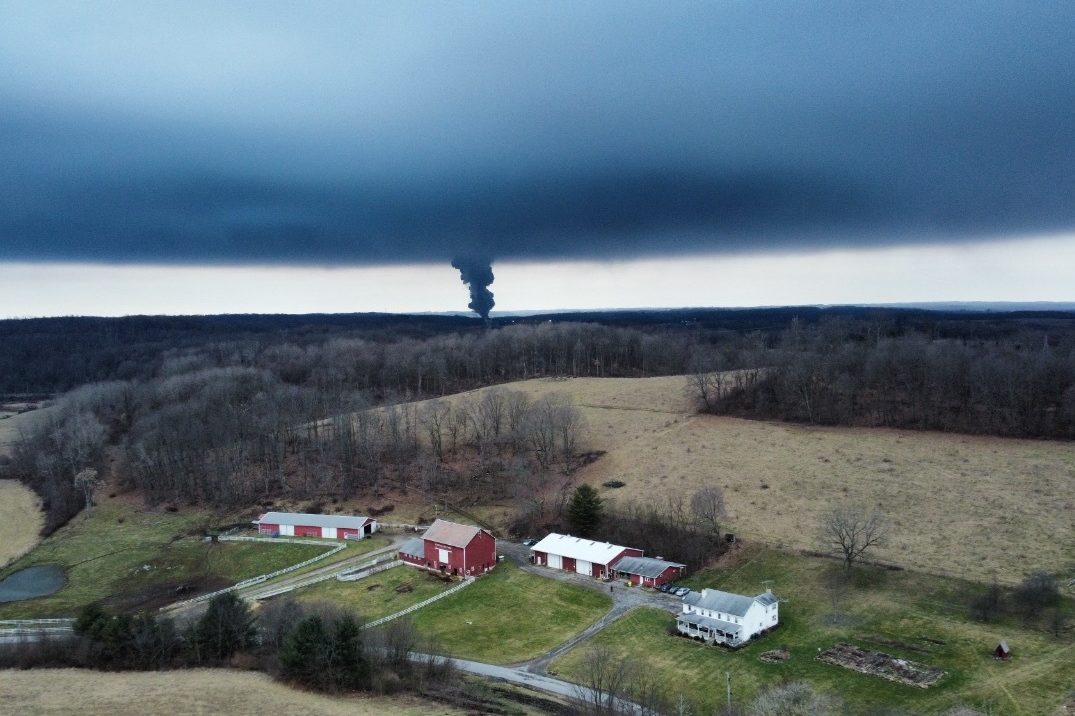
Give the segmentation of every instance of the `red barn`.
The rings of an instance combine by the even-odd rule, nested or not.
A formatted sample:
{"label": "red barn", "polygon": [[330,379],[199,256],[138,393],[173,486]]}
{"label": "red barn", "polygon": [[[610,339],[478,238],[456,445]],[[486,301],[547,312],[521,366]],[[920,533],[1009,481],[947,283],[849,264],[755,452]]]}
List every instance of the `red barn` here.
{"label": "red barn", "polygon": [[614,564],[623,557],[628,556],[642,557],[642,550],[555,533],[551,533],[532,547],[535,564],[591,576],[597,578],[615,577]]}
{"label": "red barn", "polygon": [[438,519],[427,530],[421,537],[409,541],[400,547],[399,557],[405,563],[455,575],[470,576],[482,574],[496,565],[496,540],[489,531],[473,526],[460,524]]}
{"label": "red barn", "polygon": [[620,559],[615,563],[614,568],[619,577],[629,579],[632,585],[640,585],[650,587],[656,587],[683,577],[686,565],[653,558],[626,556]]}
{"label": "red barn", "polygon": [[362,516],[328,515],[296,513],[268,512],[253,522],[258,528],[259,533],[264,535],[325,538],[332,539],[361,539],[378,531],[378,522],[373,518]]}

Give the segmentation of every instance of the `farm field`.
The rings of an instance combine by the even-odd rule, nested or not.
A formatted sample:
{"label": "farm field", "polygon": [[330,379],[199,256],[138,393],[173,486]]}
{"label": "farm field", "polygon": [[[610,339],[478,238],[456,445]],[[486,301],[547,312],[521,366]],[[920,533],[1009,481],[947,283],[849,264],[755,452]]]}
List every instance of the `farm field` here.
{"label": "farm field", "polygon": [[595,590],[529,574],[506,561],[498,565],[493,572],[480,578],[472,585],[414,613],[414,622],[420,632],[438,638],[445,653],[452,656],[499,664],[517,663],[537,657],[593,623],[613,606],[609,597]]}
{"label": "farm field", "polygon": [[40,531],[44,521],[40,506],[40,500],[33,491],[15,480],[0,480],[0,568],[26,553],[38,543]]}
{"label": "farm field", "polygon": [[[824,583],[839,568],[829,560],[807,558],[762,548],[748,548],[733,556],[722,568],[700,573],[683,582],[697,589],[706,586],[755,595],[769,585],[781,600],[781,627],[735,653],[667,633],[672,615],[652,608],[632,611],[593,637],[619,655],[628,655],[637,666],[659,676],[659,681],[680,685],[689,698],[699,698],[706,714],[723,703],[724,688],[714,688],[714,675],[732,674],[733,697],[741,705],[750,701],[760,687],[788,680],[805,680],[818,690],[829,691],[858,706],[901,706],[915,713],[938,713],[958,704],[973,704],[989,713],[1051,714],[1075,686],[1075,635],[1070,631],[1060,640],[1013,617],[986,625],[966,619],[968,583],[914,573],[865,568],[856,572],[856,584],[840,604],[837,622]],[[817,652],[843,641],[944,669],[947,673],[937,686],[925,691],[816,661]],[[562,678],[581,679],[588,643],[584,643],[553,662],[549,669]],[[997,662],[990,653],[1000,639],[1006,639],[1015,653],[1011,662]],[[783,663],[762,663],[758,658],[762,652],[787,647],[791,657]],[[1070,598],[1066,608],[1075,614]]]}
{"label": "farm field", "polygon": [[197,536],[211,517],[200,511],[156,512],[136,508],[122,498],[104,498],[88,513],[81,513],[22,558],[0,572],[0,577],[34,564],[58,564],[66,570],[67,584],[54,595],[0,606],[0,618],[70,616],[87,603],[100,600],[119,608],[152,608],[306,560],[330,547],[297,544],[231,543],[207,544]]}
{"label": "farm field", "polygon": [[20,431],[29,429],[38,421],[47,416],[50,408],[44,407],[22,412],[17,412],[33,406],[30,404],[16,403],[18,404],[6,403],[0,406],[0,456],[8,455],[14,442],[19,438]]}
{"label": "farm field", "polygon": [[407,608],[444,591],[453,586],[422,570],[407,566],[399,566],[357,581],[325,580],[309,587],[298,590],[288,595],[300,601],[328,601],[354,610],[366,620],[373,620]]}
{"label": "farm field", "polygon": [[176,716],[203,716],[207,714],[255,714],[272,713],[305,714],[320,716],[382,715],[389,716],[452,715],[466,712],[435,702],[407,696],[381,697],[366,696],[334,697],[297,690],[275,682],[262,673],[221,669],[207,669],[114,673],[69,669],[37,669],[25,671],[0,671],[0,696],[3,700],[5,712],[45,716],[70,714],[74,708],[86,716],[143,716],[147,714],[172,714]]}
{"label": "farm field", "polygon": [[[885,429],[816,427],[693,414],[684,377],[540,379],[506,384],[503,389],[523,391],[534,397],[560,392],[577,403],[588,423],[588,448],[607,452],[578,476],[599,489],[605,498],[651,500],[655,496],[689,496],[702,485],[715,484],[723,488],[729,513],[728,530],[769,543],[797,548],[816,548],[816,524],[832,504],[859,503],[881,509],[890,516],[891,540],[875,557],[911,568],[978,579],[1014,582],[1034,568],[1065,569],[1075,561],[1075,444]],[[627,483],[613,491],[599,486],[612,478]],[[455,402],[481,393],[474,391],[450,397]],[[943,525],[943,539],[935,528]]]}

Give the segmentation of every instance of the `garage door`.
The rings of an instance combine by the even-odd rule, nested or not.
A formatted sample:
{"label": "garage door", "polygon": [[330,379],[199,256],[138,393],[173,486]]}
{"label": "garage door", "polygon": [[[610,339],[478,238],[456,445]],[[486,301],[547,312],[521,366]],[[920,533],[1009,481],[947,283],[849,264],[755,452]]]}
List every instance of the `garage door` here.
{"label": "garage door", "polygon": [[560,555],[548,554],[548,567],[556,569],[562,569],[562,561]]}
{"label": "garage door", "polygon": [[591,572],[591,562],[582,560],[577,560],[576,565],[576,573],[585,575],[589,576]]}

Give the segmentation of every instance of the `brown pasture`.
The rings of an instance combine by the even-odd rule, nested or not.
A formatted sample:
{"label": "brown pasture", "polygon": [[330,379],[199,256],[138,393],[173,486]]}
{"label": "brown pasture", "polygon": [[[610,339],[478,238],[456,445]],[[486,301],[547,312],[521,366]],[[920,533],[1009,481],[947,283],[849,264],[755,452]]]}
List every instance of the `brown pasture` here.
{"label": "brown pasture", "polygon": [[43,524],[43,515],[40,508],[40,501],[34,492],[20,483],[13,480],[0,480],[0,569],[30,550],[38,543],[40,530]]}
{"label": "brown pasture", "polygon": [[[854,502],[887,514],[891,531],[887,545],[876,552],[874,558],[923,571],[1010,582],[1037,568],[1063,569],[1075,562],[1075,444],[887,429],[835,428],[755,421],[693,414],[685,376],[635,379],[536,379],[503,386],[537,396],[562,392],[579,406],[586,418],[588,448],[607,451],[603,457],[580,472],[579,479],[598,487],[606,498],[651,501],[688,496],[704,484],[722,487],[728,507],[728,531],[777,546],[816,550],[818,527],[824,513],[834,505]],[[600,488],[602,481],[624,480],[623,489]]]}
{"label": "brown pasture", "polygon": [[356,715],[415,716],[427,714],[461,714],[465,712],[438,703],[405,696],[393,697],[332,697],[296,690],[275,682],[262,673],[221,669],[203,669],[148,672],[111,673],[73,669],[41,669],[22,671],[0,671],[0,693],[3,697],[3,712],[12,714],[59,715],[77,712],[86,716],[142,716],[146,714],[172,714],[176,716],[201,716],[205,714],[247,714],[282,713],[334,716]]}

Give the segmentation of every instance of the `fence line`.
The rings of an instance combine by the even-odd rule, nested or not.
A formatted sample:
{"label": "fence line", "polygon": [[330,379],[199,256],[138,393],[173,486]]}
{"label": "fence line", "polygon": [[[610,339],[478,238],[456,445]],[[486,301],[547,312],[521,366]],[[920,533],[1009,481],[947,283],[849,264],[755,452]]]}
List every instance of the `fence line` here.
{"label": "fence line", "polygon": [[[237,583],[229,587],[183,601],[171,604],[163,608],[168,610],[182,608],[203,602],[219,595],[263,583],[275,578],[303,568],[336,554],[347,547],[347,543],[339,543],[334,548],[314,557],[274,572],[257,576]],[[279,538],[264,538],[229,536],[220,538],[229,541],[266,541],[276,543],[282,542]],[[324,545],[324,542],[290,540],[283,543],[296,543]]]}
{"label": "fence line", "polygon": [[374,562],[371,566],[358,568],[338,573],[334,575],[337,580],[343,582],[356,581],[380,572],[402,565],[403,561],[393,558],[379,562]]}
{"label": "fence line", "polygon": [[367,629],[375,627],[411,613],[441,599],[457,592],[473,583],[476,577],[466,577],[461,583],[445,591],[398,612],[365,624],[362,628]]}
{"label": "fence line", "polygon": [[[349,568],[338,572],[331,572],[327,574],[317,575],[304,580],[286,585],[255,595],[255,599],[267,599],[272,597],[335,578],[339,578],[341,574],[353,573],[359,570],[371,570],[366,576],[390,567],[378,568],[384,564],[389,564],[394,561],[393,557],[384,562],[378,558],[361,566]],[[341,580],[345,582],[354,580]],[[362,577],[354,577],[357,579]]]}

